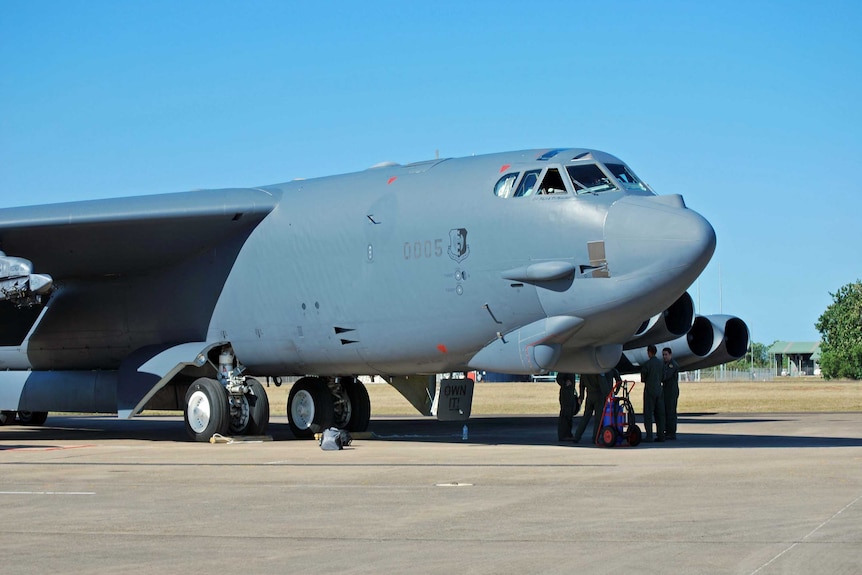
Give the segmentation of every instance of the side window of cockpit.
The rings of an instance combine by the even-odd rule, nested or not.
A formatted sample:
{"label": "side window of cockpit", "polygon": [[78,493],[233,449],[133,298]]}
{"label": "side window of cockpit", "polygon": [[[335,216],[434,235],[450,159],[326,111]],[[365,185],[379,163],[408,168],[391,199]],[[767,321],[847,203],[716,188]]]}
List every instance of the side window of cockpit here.
{"label": "side window of cockpit", "polygon": [[538,194],[546,195],[547,194],[557,194],[566,193],[566,188],[559,171],[557,168],[549,168],[545,175],[539,188]]}
{"label": "side window of cockpit", "polygon": [[495,195],[504,198],[512,197],[514,190],[515,183],[519,174],[516,172],[504,175],[496,184],[494,190]]}
{"label": "side window of cockpit", "polygon": [[538,177],[541,171],[542,170],[532,170],[525,172],[523,178],[522,178],[514,195],[516,197],[522,197],[532,195],[536,188],[538,181]]}
{"label": "side window of cockpit", "polygon": [[623,184],[624,188],[634,190],[647,190],[647,188],[628,167],[622,164],[615,164],[607,163],[606,166],[616,178],[618,180]]}
{"label": "side window of cockpit", "polygon": [[595,193],[610,190],[616,190],[617,188],[600,168],[597,164],[586,164],[567,166],[567,170],[575,189],[576,193]]}

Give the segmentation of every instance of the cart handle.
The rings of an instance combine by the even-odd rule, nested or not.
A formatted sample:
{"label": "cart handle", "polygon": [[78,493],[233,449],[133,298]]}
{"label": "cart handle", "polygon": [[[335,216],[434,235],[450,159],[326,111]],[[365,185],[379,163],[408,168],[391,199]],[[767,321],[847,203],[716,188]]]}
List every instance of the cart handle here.
{"label": "cart handle", "polygon": [[[634,388],[635,387],[637,382],[632,380],[622,380],[621,384],[622,383],[627,385],[628,392],[631,393],[631,392]],[[619,384],[618,382],[617,387],[619,387],[620,383]]]}

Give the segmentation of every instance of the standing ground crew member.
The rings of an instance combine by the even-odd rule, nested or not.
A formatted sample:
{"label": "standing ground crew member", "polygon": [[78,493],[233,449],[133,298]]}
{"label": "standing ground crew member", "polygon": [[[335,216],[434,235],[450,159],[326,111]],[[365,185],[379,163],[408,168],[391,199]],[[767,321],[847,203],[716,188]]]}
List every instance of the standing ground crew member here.
{"label": "standing ground crew member", "polygon": [[645,441],[653,441],[653,418],[655,414],[656,426],[656,442],[664,442],[665,426],[665,408],[662,391],[663,364],[656,356],[657,346],[650,344],[647,349],[649,360],[643,364],[641,371],[641,378],[644,384],[643,402],[644,406],[644,422],[646,430]]}
{"label": "standing ground crew member", "polygon": [[573,439],[572,430],[572,419],[576,411],[575,384],[574,382],[575,378],[573,374],[557,373],[556,380],[560,387],[559,394],[560,412],[558,422],[558,441],[569,441]]}
{"label": "standing ground crew member", "polygon": [[677,408],[679,393],[679,366],[676,361],[672,358],[672,350],[668,347],[664,347],[662,351],[663,362],[662,393],[664,399],[666,424],[665,427],[665,435],[667,440],[675,440],[677,428]]}

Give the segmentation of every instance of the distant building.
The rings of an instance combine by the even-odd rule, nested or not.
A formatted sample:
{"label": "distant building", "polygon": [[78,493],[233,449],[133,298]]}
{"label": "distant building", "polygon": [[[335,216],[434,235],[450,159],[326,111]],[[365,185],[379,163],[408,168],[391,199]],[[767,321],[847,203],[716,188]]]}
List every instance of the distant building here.
{"label": "distant building", "polygon": [[810,375],[819,375],[820,342],[799,342],[777,341],[767,351],[771,359],[775,375],[787,375],[791,376]]}

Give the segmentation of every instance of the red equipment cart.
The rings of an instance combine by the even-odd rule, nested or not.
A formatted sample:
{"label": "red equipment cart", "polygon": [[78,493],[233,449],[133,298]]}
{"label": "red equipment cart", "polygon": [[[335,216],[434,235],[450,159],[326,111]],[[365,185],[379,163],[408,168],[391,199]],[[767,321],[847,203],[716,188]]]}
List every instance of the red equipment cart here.
{"label": "red equipment cart", "polygon": [[642,433],[635,420],[635,414],[630,399],[630,393],[636,382],[622,380],[622,382],[616,383],[608,395],[603,408],[600,432],[596,443],[600,446],[606,447],[627,446],[636,446],[641,442]]}

